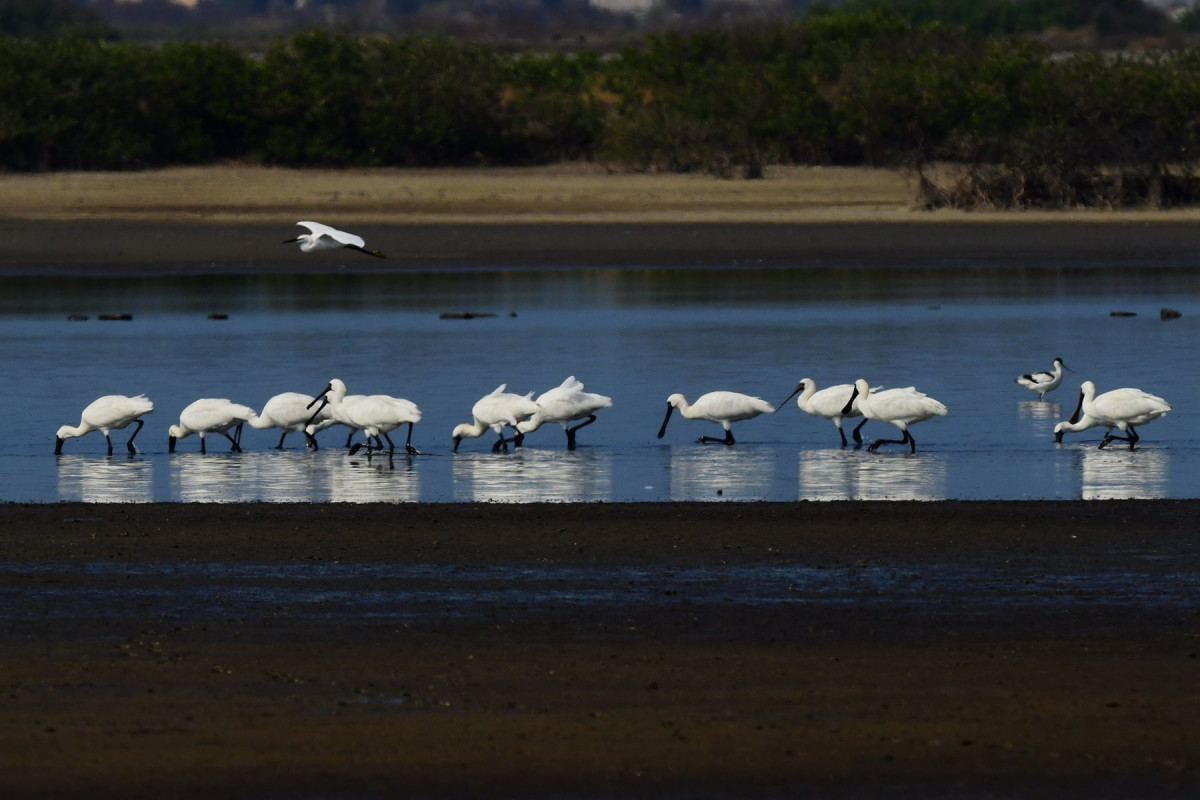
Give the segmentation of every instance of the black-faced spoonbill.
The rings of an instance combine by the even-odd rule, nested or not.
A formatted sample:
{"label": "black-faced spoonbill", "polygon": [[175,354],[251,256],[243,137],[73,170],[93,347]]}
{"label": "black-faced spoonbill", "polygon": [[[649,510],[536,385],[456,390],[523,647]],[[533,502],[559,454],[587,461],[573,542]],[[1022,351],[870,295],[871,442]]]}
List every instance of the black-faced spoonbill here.
{"label": "black-faced spoonbill", "polygon": [[[848,443],[842,427],[842,419],[862,416],[857,399],[852,399],[854,391],[854,384],[843,384],[831,386],[819,391],[813,379],[805,378],[800,381],[794,391],[780,404],[781,408],[792,397],[797,395],[797,406],[806,413],[813,416],[832,420],[840,435],[842,447],[846,447]],[[852,431],[853,440],[859,445],[862,443],[861,428],[868,421],[864,418]],[[850,403],[850,413],[843,413],[848,403]],[[878,391],[878,387],[871,390]]]}
{"label": "black-faced spoonbill", "polygon": [[676,393],[667,397],[667,411],[657,436],[663,438],[673,410],[678,409],[681,415],[688,419],[699,419],[718,423],[724,428],[726,436],[722,439],[705,436],[698,438],[697,443],[715,442],[730,445],[736,444],[731,429],[731,423],[775,412],[774,407],[763,399],[729,391],[714,391],[700,396],[694,404],[690,404],[682,394]]}
{"label": "black-faced spoonbill", "polygon": [[541,408],[532,398],[533,392],[523,395],[506,392],[506,384],[501,384],[492,392],[476,402],[472,408],[473,422],[460,424],[452,432],[453,452],[457,452],[458,446],[463,438],[480,438],[489,428],[500,437],[493,447],[493,452],[508,451],[507,441],[502,434],[505,426],[516,429],[520,423],[531,418]]}
{"label": "black-faced spoonbill", "polygon": [[[1061,442],[1065,432],[1074,432],[1097,426],[1106,427],[1106,433],[1099,446],[1101,450],[1114,439],[1128,442],[1131,451],[1139,439],[1135,427],[1143,425],[1160,417],[1172,410],[1171,406],[1162,398],[1135,388],[1119,388],[1096,396],[1094,382],[1086,381],[1081,384],[1079,402],[1071,418],[1066,422],[1060,422],[1055,427],[1055,442]],[[1119,429],[1126,436],[1117,436],[1112,433],[1114,428]]]}
{"label": "black-faced spoonbill", "polygon": [[365,248],[365,241],[359,236],[330,227],[321,223],[309,221],[300,221],[297,225],[308,228],[309,232],[283,242],[284,244],[300,242],[300,249],[304,252],[311,252],[319,250],[344,248],[353,249],[380,258],[385,258],[384,254],[378,250]]}
{"label": "black-faced spoonbill", "polygon": [[55,454],[61,454],[65,439],[82,436],[92,431],[98,430],[103,433],[107,443],[108,454],[112,455],[113,449],[109,431],[123,429],[134,422],[138,425],[125,444],[130,454],[137,453],[133,441],[145,422],[139,417],[154,411],[153,403],[144,396],[106,395],[95,400],[83,410],[79,426],[64,425],[57,431],[56,438]]}
{"label": "black-faced spoonbill", "polygon": [[[517,425],[516,445],[521,446],[524,435],[534,432],[545,423],[559,423],[566,434],[568,450],[576,450],[576,431],[596,421],[595,411],[612,406],[612,401],[610,397],[584,391],[584,384],[571,375],[559,386],[545,392],[535,400],[540,409],[526,420]],[[587,420],[574,426],[568,424],[579,420]]]}
{"label": "black-faced spoonbill", "polygon": [[[419,451],[411,443],[413,425],[421,420],[421,412],[416,404],[406,399],[385,395],[363,395],[347,396],[347,387],[342,380],[334,378],[329,383],[321,396],[334,418],[354,429],[363,431],[367,439],[365,446],[369,455],[372,450],[384,450],[383,441],[387,441],[387,452],[393,454],[396,447],[389,436],[390,432],[404,425],[408,426],[405,450],[410,455],[420,455]],[[352,455],[365,445],[355,444],[351,449]]]}
{"label": "black-faced spoonbill", "polygon": [[[256,417],[256,412],[250,407],[232,402],[227,399],[203,398],[195,401],[184,408],[180,415],[180,422],[169,427],[169,452],[174,454],[177,441],[194,433],[198,434],[200,441],[200,452],[206,454],[206,433],[219,433],[227,438],[231,443],[233,452],[241,452],[240,439],[243,423]],[[235,430],[233,437],[227,432],[231,429]]]}
{"label": "black-faced spoonbill", "polygon": [[907,426],[938,416],[946,415],[948,411],[945,405],[912,387],[888,389],[876,392],[872,391],[866,380],[857,379],[851,399],[843,408],[844,415],[852,411],[855,399],[857,399],[858,409],[867,420],[874,420],[894,425],[905,434],[901,440],[876,440],[867,448],[871,453],[883,444],[910,444],[910,452],[915,453],[915,441]]}
{"label": "black-faced spoonbill", "polygon": [[306,440],[306,445],[314,450],[319,449],[314,434],[339,422],[322,409],[314,416],[311,406],[315,403],[315,397],[297,392],[285,392],[271,397],[264,405],[261,413],[254,418],[246,421],[251,427],[262,430],[274,428],[281,428],[281,436],[274,449],[282,450],[286,436],[291,432],[304,432]]}
{"label": "black-faced spoonbill", "polygon": [[1039,401],[1044,400],[1045,394],[1059,387],[1062,381],[1064,368],[1068,369],[1061,358],[1054,358],[1052,371],[1041,371],[1023,375],[1014,379],[1016,383],[1030,390],[1039,394]]}

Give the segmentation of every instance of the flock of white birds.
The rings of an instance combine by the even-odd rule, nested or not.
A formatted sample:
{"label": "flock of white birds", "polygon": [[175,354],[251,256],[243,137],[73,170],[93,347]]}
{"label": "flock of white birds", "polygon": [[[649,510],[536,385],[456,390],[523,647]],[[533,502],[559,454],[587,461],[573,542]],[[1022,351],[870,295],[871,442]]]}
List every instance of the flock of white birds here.
{"label": "flock of white birds", "polygon": [[[413,425],[422,419],[418,406],[409,400],[385,395],[348,395],[345,382],[334,378],[317,397],[294,392],[275,395],[258,414],[253,408],[224,399],[202,398],[183,408],[178,424],[169,427],[169,452],[175,452],[177,441],[197,433],[202,454],[206,452],[206,434],[222,434],[239,453],[242,426],[282,430],[276,449],[281,449],[289,432],[303,432],[308,448],[317,449],[316,433],[339,423],[351,430],[345,446],[352,452],[396,451],[389,432],[408,426],[404,449],[408,455],[420,455],[412,443]],[[610,397],[584,391],[584,385],[573,376],[538,397],[510,393],[503,384],[473,404],[471,422],[457,425],[451,434],[455,453],[463,439],[480,437],[490,430],[498,436],[492,450],[507,452],[510,443],[520,448],[526,436],[547,423],[559,423],[566,435],[567,449],[576,449],[576,431],[596,421],[596,412],[613,405]],[[798,408],[810,415],[833,421],[844,448],[848,443],[841,420],[862,417],[851,433],[857,446],[862,444],[861,428],[871,419],[893,425],[903,433],[901,439],[879,439],[868,445],[869,452],[885,444],[909,445],[912,454],[917,447],[909,426],[948,413],[946,405],[913,387],[882,389],[863,380],[819,389],[813,380],[805,377],[783,403],[795,396]],[[1126,441],[1132,450],[1139,438],[1135,428],[1167,414],[1172,407],[1160,397],[1135,388],[1120,388],[1097,396],[1093,382],[1084,381],[1074,414],[1053,428],[1058,443],[1065,433],[1103,426],[1106,430],[1100,449],[1114,440]],[[679,393],[670,394],[658,438],[663,438],[674,410],[685,418],[709,421],[723,426],[724,438],[701,436],[697,441],[734,445],[731,424],[777,411],[764,399],[732,391],[715,391],[700,396],[693,404]],[[106,395],[84,408],[79,426],[64,425],[57,431],[55,453],[61,454],[65,440],[100,430],[112,455],[111,431],[137,424],[125,445],[131,454],[137,452],[133,442],[145,422],[140,418],[154,410],[153,403],[144,396]],[[309,231],[283,243],[298,243],[303,252],[346,247],[380,258],[381,251],[367,248],[361,237],[316,222],[304,221],[297,223]],[[1016,383],[1038,394],[1039,401],[1062,384],[1065,363],[1056,357],[1050,370],[1017,376]],[[365,435],[364,442],[352,442],[356,431]]]}

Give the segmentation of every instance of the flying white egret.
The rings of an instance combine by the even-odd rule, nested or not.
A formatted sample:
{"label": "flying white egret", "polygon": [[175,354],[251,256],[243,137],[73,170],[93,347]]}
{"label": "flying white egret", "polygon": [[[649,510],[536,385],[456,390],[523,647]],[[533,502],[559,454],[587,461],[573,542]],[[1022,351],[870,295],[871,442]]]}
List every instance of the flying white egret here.
{"label": "flying white egret", "polygon": [[694,404],[690,404],[682,394],[674,393],[667,398],[667,411],[657,437],[662,439],[673,411],[677,408],[682,416],[688,419],[699,419],[718,423],[724,428],[726,436],[722,439],[704,436],[696,440],[700,443],[715,442],[733,446],[735,442],[731,429],[731,423],[753,418],[762,414],[773,413],[775,409],[765,400],[740,393],[728,391],[714,391],[700,396]]}
{"label": "flying white egret", "polygon": [[304,432],[307,446],[315,450],[318,446],[314,434],[339,422],[323,409],[314,417],[311,407],[315,397],[297,392],[286,392],[272,396],[264,405],[261,413],[247,421],[251,427],[262,430],[274,428],[281,428],[281,436],[274,449],[282,450],[286,436],[291,432]]}
{"label": "flying white egret", "polygon": [[112,455],[113,449],[109,431],[124,429],[130,424],[136,422],[137,426],[126,443],[127,449],[131,454],[136,452],[133,441],[145,422],[140,417],[153,411],[153,403],[143,395],[133,397],[122,395],[106,395],[95,400],[83,410],[80,424],[76,426],[63,425],[58,431],[56,437],[55,455],[61,454],[65,439],[82,436],[92,431],[97,430],[103,433],[107,443],[108,454]]}
{"label": "flying white egret", "polygon": [[508,451],[507,442],[503,435],[504,426],[515,428],[522,422],[529,419],[540,410],[540,406],[532,399],[533,392],[523,395],[506,392],[506,384],[501,384],[492,392],[476,402],[472,408],[473,422],[460,424],[453,429],[452,436],[454,453],[463,438],[480,438],[489,428],[500,437],[493,447],[493,452]]}
{"label": "flying white egret", "polygon": [[843,408],[843,415],[852,411],[857,398],[858,408],[866,419],[879,421],[894,425],[905,434],[901,440],[876,440],[867,449],[872,452],[883,444],[910,444],[910,452],[915,453],[915,441],[907,427],[933,417],[946,415],[948,411],[945,405],[912,387],[888,389],[876,392],[872,391],[866,380],[857,379],[851,398]]}
{"label": "flying white egret", "polygon": [[1059,387],[1063,378],[1063,371],[1066,366],[1061,358],[1054,358],[1052,371],[1041,371],[1023,375],[1014,379],[1016,383],[1030,390],[1039,394],[1039,401],[1044,400],[1045,394]]}
{"label": "flying white egret", "polygon": [[385,258],[384,254],[378,250],[365,248],[365,242],[360,236],[339,230],[321,223],[310,221],[300,221],[297,225],[308,228],[309,232],[283,242],[284,244],[300,242],[300,249],[304,252],[312,252],[318,250],[344,248],[353,249],[380,258]]}
{"label": "flying white egret", "polygon": [[[1065,432],[1077,432],[1091,427],[1102,426],[1106,428],[1106,433],[1099,446],[1101,450],[1114,439],[1128,442],[1131,451],[1139,439],[1135,426],[1143,425],[1160,417],[1172,410],[1171,406],[1162,398],[1135,388],[1119,388],[1096,396],[1094,382],[1085,380],[1081,385],[1079,402],[1071,418],[1066,422],[1059,422],[1054,428],[1056,442],[1061,442]],[[1114,428],[1119,429],[1126,436],[1117,436],[1112,433]]]}
{"label": "flying white egret", "polygon": [[[390,432],[404,425],[408,426],[405,450],[410,455],[420,455],[411,442],[414,423],[421,421],[421,412],[416,404],[406,399],[385,395],[363,395],[347,396],[347,386],[341,379],[333,378],[318,398],[323,401],[320,409],[327,408],[336,420],[366,434],[366,447],[368,454],[373,450],[384,450],[383,441],[387,441],[389,455],[394,453],[395,446],[389,436]],[[356,444],[351,447],[351,454],[355,453],[365,445]]]}
{"label": "flying white egret", "polygon": [[[849,443],[842,428],[842,418],[853,418],[862,416],[857,399],[851,400],[854,390],[853,384],[843,384],[831,386],[819,391],[813,379],[805,378],[800,381],[794,391],[781,403],[780,408],[798,393],[797,406],[806,413],[813,416],[832,420],[839,433],[843,448]],[[868,422],[865,418],[853,429],[852,436],[857,445],[862,444],[861,428]],[[843,413],[848,402],[851,402],[849,413]],[[871,391],[879,391],[878,387],[874,387]]]}
{"label": "flying white egret", "polygon": [[[257,416],[253,408],[221,398],[200,398],[181,410],[179,423],[169,427],[169,452],[174,454],[177,441],[194,433],[199,435],[201,454],[206,453],[206,433],[220,433],[230,441],[234,452],[241,452],[240,439],[243,424]],[[227,432],[231,429],[235,430],[233,437]]]}
{"label": "flying white egret", "polygon": [[[516,445],[521,446],[525,435],[535,431],[548,422],[560,424],[566,434],[568,451],[576,449],[576,432],[581,428],[591,424],[596,420],[595,411],[612,406],[612,398],[584,391],[584,384],[571,375],[559,386],[545,392],[535,400],[540,409],[526,420],[517,425]],[[575,426],[569,426],[570,421],[587,420]]]}

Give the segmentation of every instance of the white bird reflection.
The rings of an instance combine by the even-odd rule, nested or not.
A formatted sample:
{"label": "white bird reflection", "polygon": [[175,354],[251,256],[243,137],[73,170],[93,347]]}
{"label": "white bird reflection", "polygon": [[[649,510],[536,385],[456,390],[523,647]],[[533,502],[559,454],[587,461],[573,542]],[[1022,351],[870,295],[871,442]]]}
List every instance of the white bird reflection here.
{"label": "white bird reflection", "polygon": [[344,456],[344,452],[334,449],[329,454],[332,458],[324,459],[324,453],[312,453],[301,450],[244,453],[240,457],[242,479],[253,484],[257,500],[269,502],[327,502],[331,499],[330,482],[331,464],[340,462]]}
{"label": "white bird reflection", "polygon": [[800,499],[821,500],[940,500],[946,497],[946,461],[942,455],[926,453],[914,454],[900,453],[883,456],[866,455],[860,452],[836,450],[804,450],[799,453],[798,483]]}
{"label": "white bird reflection", "polygon": [[1143,448],[1133,451],[1125,449],[1103,450],[1090,446],[1080,452],[1081,495],[1084,500],[1132,499],[1155,499],[1167,497],[1170,454],[1164,450]]}
{"label": "white bird reflection", "polygon": [[1064,418],[1062,414],[1061,404],[1057,402],[1035,400],[1018,403],[1018,417],[1025,419],[1051,419],[1057,421]]}
{"label": "white bird reflection", "polygon": [[455,501],[528,502],[589,502],[610,500],[612,493],[612,453],[598,450],[563,451],[535,449],[520,449],[514,455],[500,456],[489,453],[461,452],[454,457],[453,472]]}
{"label": "white bird reflection", "polygon": [[413,458],[403,453],[390,455],[386,452],[378,453],[370,457],[363,455],[349,457],[342,453],[330,453],[338,458],[329,459],[329,476],[330,500],[337,502],[364,503],[381,502],[388,503],[415,502],[420,499],[420,478]]}
{"label": "white bird reflection", "polygon": [[254,481],[247,480],[242,471],[242,459],[231,456],[204,456],[197,453],[175,453],[170,460],[170,485],[173,496],[184,502],[249,502],[259,499],[257,486]]}
{"label": "white bird reflection", "polygon": [[153,500],[153,472],[151,462],[139,457],[94,457],[75,455],[61,455],[56,457],[59,500],[101,503],[114,502],[149,502]]}
{"label": "white bird reflection", "polygon": [[687,446],[671,448],[668,467],[669,471],[670,499],[677,501],[761,500],[768,497],[773,479],[775,456],[770,450],[751,447],[704,447]]}

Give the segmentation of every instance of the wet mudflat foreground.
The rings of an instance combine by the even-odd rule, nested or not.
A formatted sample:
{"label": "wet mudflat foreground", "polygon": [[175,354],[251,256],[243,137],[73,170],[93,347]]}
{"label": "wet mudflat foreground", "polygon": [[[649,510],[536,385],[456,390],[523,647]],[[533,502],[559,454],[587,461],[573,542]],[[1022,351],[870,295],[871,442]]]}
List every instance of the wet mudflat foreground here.
{"label": "wet mudflat foreground", "polygon": [[1193,796],[1198,788],[1196,699],[1200,664],[1200,501],[934,503],[549,504],[7,505],[0,509],[0,791],[5,796],[450,797],[668,797]]}

